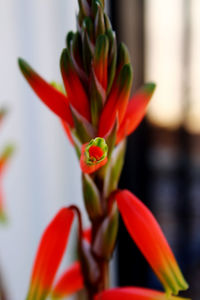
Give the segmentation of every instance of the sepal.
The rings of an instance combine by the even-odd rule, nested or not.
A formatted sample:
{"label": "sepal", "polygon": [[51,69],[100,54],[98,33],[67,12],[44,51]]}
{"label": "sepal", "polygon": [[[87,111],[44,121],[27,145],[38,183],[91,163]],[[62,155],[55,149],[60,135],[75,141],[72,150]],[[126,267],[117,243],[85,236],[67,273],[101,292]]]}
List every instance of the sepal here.
{"label": "sepal", "polygon": [[123,141],[121,143],[117,145],[113,151],[106,170],[106,173],[104,181],[103,193],[105,198],[109,197],[109,196],[113,191],[117,189],[118,184],[123,166],[124,162],[125,153],[126,147],[126,143],[127,142]]}
{"label": "sepal", "polygon": [[90,40],[87,32],[85,31],[83,31],[82,36],[82,52],[84,68],[87,74],[90,75],[91,69],[91,62],[94,55],[94,46]]}
{"label": "sepal", "polygon": [[89,16],[90,14],[90,8],[88,3],[87,0],[78,0],[79,6],[80,11],[83,16]]}
{"label": "sepal", "polygon": [[114,30],[113,32],[112,29],[108,29],[106,33],[108,37],[109,41],[109,50],[108,67],[108,80],[107,91],[107,95],[108,95],[112,87],[113,82],[115,77],[116,71],[117,52],[117,48],[116,37]]}
{"label": "sepal", "polygon": [[93,253],[99,258],[109,260],[111,257],[113,253],[116,242],[117,235],[118,229],[118,211],[116,203],[114,203],[106,218],[104,219],[97,232],[95,238],[92,248]]}
{"label": "sepal", "polygon": [[100,273],[98,265],[91,251],[91,247],[89,243],[83,239],[82,240],[80,246],[79,252],[82,265],[82,270],[84,271],[84,275],[85,285],[88,287],[90,287],[90,285],[93,285],[98,282],[98,281],[100,277]]}
{"label": "sepal", "polygon": [[71,106],[71,111],[74,122],[75,127],[77,136],[78,136],[79,140],[83,143],[85,143],[91,140],[95,135],[95,131],[92,125],[81,115],[79,113],[76,109]]}
{"label": "sepal", "polygon": [[101,6],[97,0],[96,4],[97,2],[97,10],[96,12],[94,25],[95,31],[95,35],[97,39],[99,37],[97,36],[104,34],[105,32],[104,14],[103,10]]}
{"label": "sepal", "polygon": [[83,190],[84,200],[85,206],[89,217],[91,221],[97,219],[102,216],[102,214],[101,199],[99,191],[91,177],[87,174],[83,174],[82,177]]}

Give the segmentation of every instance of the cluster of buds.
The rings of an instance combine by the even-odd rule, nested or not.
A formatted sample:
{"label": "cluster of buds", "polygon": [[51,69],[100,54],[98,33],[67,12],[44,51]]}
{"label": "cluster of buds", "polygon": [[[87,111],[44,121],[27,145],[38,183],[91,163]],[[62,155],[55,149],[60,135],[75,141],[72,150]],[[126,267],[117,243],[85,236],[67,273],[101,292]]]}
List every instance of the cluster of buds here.
{"label": "cluster of buds", "polygon": [[[184,279],[173,254],[157,222],[147,207],[135,196],[128,191],[118,191],[118,184],[123,165],[126,146],[126,137],[134,131],[140,123],[145,114],[147,106],[155,88],[155,84],[151,83],[145,84],[130,98],[133,77],[129,54],[126,46],[122,43],[117,47],[116,37],[111,25],[109,18],[104,11],[104,0],[79,0],[79,12],[77,16],[77,32],[70,32],[66,39],[66,47],[61,54],[60,65],[64,86],[54,83],[49,84],[23,60],[19,58],[19,66],[24,76],[32,88],[42,101],[59,117],[69,139],[76,151],[82,173],[83,196],[85,205],[92,227],[84,232],[80,212],[77,207],[72,206],[61,210],[47,228],[42,237],[34,265],[27,300],[39,300],[46,299],[49,295],[54,299],[59,299],[67,296],[84,287],[88,291],[88,299],[166,299],[171,300],[182,299],[171,295],[177,295],[180,290],[185,290],[188,286]],[[114,251],[118,229],[118,215],[119,211],[132,238],[143,254],[162,283],[166,293],[132,287],[125,289],[119,289],[109,290],[108,265]],[[54,283],[55,276],[66,246],[74,215],[77,215],[79,222],[78,248],[79,258],[61,277],[58,282]]]}
{"label": "cluster of buds", "polygon": [[[3,150],[0,155],[0,222],[5,222],[6,220],[6,216],[4,206],[4,202],[3,189],[2,184],[3,186],[3,178],[4,170],[7,165],[7,163],[9,159],[13,152],[13,146],[11,145],[7,145]],[[7,111],[6,110],[2,108],[1,110],[0,108],[0,127],[2,122],[2,121],[5,116]]]}

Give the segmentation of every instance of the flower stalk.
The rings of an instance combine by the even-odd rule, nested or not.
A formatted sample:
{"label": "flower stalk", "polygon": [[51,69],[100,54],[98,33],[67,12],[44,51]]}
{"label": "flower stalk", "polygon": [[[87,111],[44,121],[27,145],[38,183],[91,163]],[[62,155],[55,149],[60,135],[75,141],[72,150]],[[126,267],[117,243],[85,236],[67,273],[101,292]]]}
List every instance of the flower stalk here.
{"label": "flower stalk", "polygon": [[[96,299],[112,299],[114,294],[118,300],[125,293],[129,299],[168,299],[172,294],[177,295],[180,290],[185,290],[188,286],[179,268],[175,258],[160,228],[147,207],[138,199],[128,191],[118,191],[118,184],[123,165],[126,148],[126,139],[137,127],[143,119],[149,102],[155,89],[155,83],[148,83],[143,86],[130,98],[130,94],[133,78],[133,72],[127,47],[122,43],[117,47],[116,35],[112,28],[109,18],[104,11],[104,0],[79,0],[79,11],[77,17],[77,31],[68,33],[66,40],[66,48],[61,52],[60,67],[65,90],[58,84],[49,84],[42,78],[23,59],[19,59],[19,66],[25,78],[41,100],[46,105],[58,116],[69,139],[76,151],[82,173],[82,185],[84,202],[92,227],[84,233],[81,218],[81,213],[77,207],[73,206],[61,210],[47,228],[41,241],[33,269],[27,300],[45,300],[48,296],[62,298],[78,290],[84,286],[87,291],[89,300]],[[118,230],[118,216],[120,212],[131,236],[150,264],[163,285],[166,292],[150,291],[148,297],[148,290],[133,288],[103,292],[109,289],[109,262],[115,248]],[[74,214],[78,217],[79,230],[78,239],[78,245],[79,261],[63,274],[59,281],[54,285],[55,275],[67,242],[69,232]],[[68,285],[76,274],[78,280]],[[60,249],[54,259],[55,247]],[[61,228],[61,224],[66,227],[64,233]],[[54,267],[49,269],[50,260]],[[182,299],[173,296],[169,299]],[[48,271],[51,270],[51,277]]]}

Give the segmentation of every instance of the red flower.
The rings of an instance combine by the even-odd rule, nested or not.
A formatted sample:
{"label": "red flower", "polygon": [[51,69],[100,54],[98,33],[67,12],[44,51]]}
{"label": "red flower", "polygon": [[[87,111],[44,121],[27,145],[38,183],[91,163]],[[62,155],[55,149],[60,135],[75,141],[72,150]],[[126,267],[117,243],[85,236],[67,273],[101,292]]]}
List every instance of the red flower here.
{"label": "red flower", "polygon": [[106,144],[104,139],[100,138],[96,138],[96,139],[90,141],[90,143],[83,145],[82,148],[80,161],[80,165],[83,172],[88,174],[92,173],[96,171],[100,168],[107,163],[107,153],[108,149],[107,144]]}
{"label": "red flower", "polygon": [[113,300],[111,299],[118,300],[185,300],[190,300],[182,297],[169,296],[162,292],[157,291],[149,289],[147,289],[136,287],[124,287],[122,288],[117,288],[108,290],[103,292],[99,294],[95,297],[95,300]]}
{"label": "red flower", "polygon": [[180,290],[184,290],[188,288],[188,285],[185,280],[182,274],[174,256],[160,227],[156,220],[150,211],[138,198],[128,191],[124,189],[124,191],[117,192],[115,196],[117,201],[118,207],[121,214],[124,222],[129,233],[136,244],[147,260],[158,277],[162,283],[167,293],[169,294],[173,293],[173,294],[177,295]]}
{"label": "red flower", "polygon": [[69,235],[74,215],[73,211],[67,208],[62,208],[57,214],[48,226],[42,236],[37,253],[33,267],[31,279],[27,300],[39,300],[46,299],[51,290],[52,284],[57,270],[60,263],[65,250]]}

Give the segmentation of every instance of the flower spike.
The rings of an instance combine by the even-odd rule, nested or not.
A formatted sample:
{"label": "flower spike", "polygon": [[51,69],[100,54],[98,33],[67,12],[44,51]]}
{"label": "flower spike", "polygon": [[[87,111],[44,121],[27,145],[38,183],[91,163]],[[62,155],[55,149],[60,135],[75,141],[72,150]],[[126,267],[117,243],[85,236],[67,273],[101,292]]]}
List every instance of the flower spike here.
{"label": "flower spike", "polygon": [[88,174],[92,173],[96,171],[100,168],[107,163],[107,156],[108,148],[106,143],[104,139],[99,137],[90,141],[90,143],[82,145],[82,149],[80,161],[80,165],[83,172]]}
{"label": "flower spike", "polygon": [[77,292],[82,289],[84,285],[83,282],[83,278],[81,270],[81,267],[79,262],[74,262],[71,267],[66,270],[61,276],[55,285],[55,287],[54,287],[51,295],[53,299],[62,299],[62,298],[70,296],[72,294]]}
{"label": "flower spike", "polygon": [[50,292],[53,281],[66,247],[74,215],[73,211],[67,208],[62,208],[57,214],[48,226],[43,234],[42,238],[40,242],[33,268],[29,290],[26,300],[43,300],[47,297]]}
{"label": "flower spike", "polygon": [[169,296],[162,292],[156,291],[154,290],[137,287],[124,287],[122,288],[116,288],[108,290],[105,291],[98,294],[95,298],[95,300],[113,300],[111,299],[120,300],[190,300],[182,297]]}
{"label": "flower spike", "polygon": [[57,115],[62,119],[68,123],[72,128],[73,126],[73,120],[71,114],[67,97],[64,95],[51,85],[49,84],[42,78],[32,69],[30,65],[20,58],[18,61],[20,69],[24,76],[27,81],[38,96],[43,102],[45,104]]}
{"label": "flower spike", "polygon": [[154,271],[162,283],[168,295],[173,294],[177,295],[179,291],[188,289],[188,285],[185,280],[181,272],[174,256],[159,225],[154,217],[148,208],[135,196],[130,192],[126,190],[117,192],[115,196],[117,200],[118,207],[123,219],[127,229],[132,238],[151,266]]}

